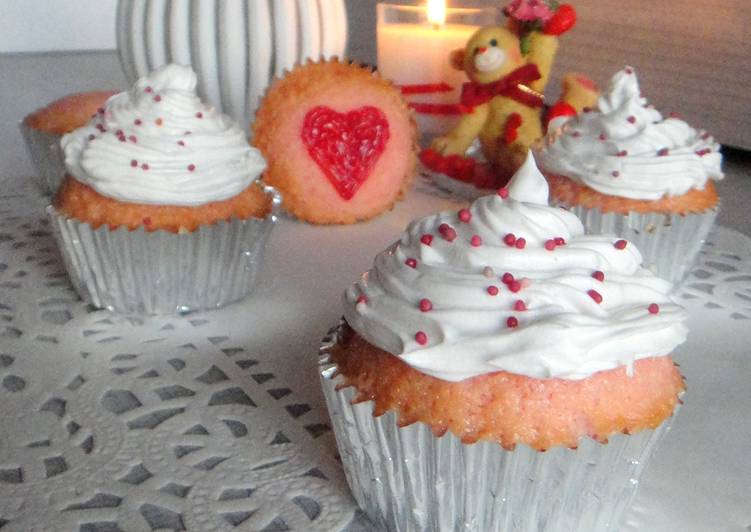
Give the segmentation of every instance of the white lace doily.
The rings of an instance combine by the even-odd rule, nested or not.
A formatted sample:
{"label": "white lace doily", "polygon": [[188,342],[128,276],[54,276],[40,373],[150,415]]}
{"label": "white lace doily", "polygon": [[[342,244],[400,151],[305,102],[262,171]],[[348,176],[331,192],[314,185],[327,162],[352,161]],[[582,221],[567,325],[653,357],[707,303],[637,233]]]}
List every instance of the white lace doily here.
{"label": "white lace doily", "polygon": [[[253,300],[218,311],[178,317],[130,318],[89,308],[75,297],[43,216],[44,201],[31,188],[0,196],[0,531],[77,530],[87,532],[109,532],[118,530],[266,530],[266,531],[363,529],[368,526],[357,513],[337,459],[333,438],[313,370],[318,344],[309,344],[310,359],[299,365],[288,353],[301,351],[295,345],[295,323],[307,317],[292,315],[274,334],[259,341],[250,323],[247,304],[257,311],[260,303]],[[733,416],[747,416],[751,398],[735,395],[727,409],[707,400],[712,394],[744,393],[742,345],[748,342],[751,321],[751,239],[718,226],[704,249],[700,264],[680,293],[691,313],[692,344],[678,354],[690,384],[686,402],[653,472],[649,471],[629,522],[630,530],[729,530],[751,524],[751,503],[744,506],[723,490],[737,489],[751,478],[751,469],[745,463],[733,469],[734,454],[746,441],[737,441],[750,431],[742,422],[734,427]],[[724,457],[714,455],[706,415],[715,413],[725,425]],[[722,511],[712,516],[693,516],[708,506],[696,503],[688,489],[713,489],[708,500]],[[269,260],[286,253],[296,260],[310,251],[295,250],[283,238]],[[412,213],[405,207],[396,213],[398,220],[382,223],[401,227]],[[725,475],[719,488],[714,489],[713,475]],[[352,279],[332,279],[339,289]],[[711,369],[717,369],[705,382],[707,360]],[[691,471],[675,472],[690,463]]]}

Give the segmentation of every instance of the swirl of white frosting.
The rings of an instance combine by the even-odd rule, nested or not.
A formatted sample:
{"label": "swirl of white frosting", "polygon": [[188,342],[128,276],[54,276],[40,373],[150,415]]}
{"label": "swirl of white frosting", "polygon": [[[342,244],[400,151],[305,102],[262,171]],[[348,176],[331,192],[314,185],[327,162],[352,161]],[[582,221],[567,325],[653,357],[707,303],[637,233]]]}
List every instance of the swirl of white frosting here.
{"label": "swirl of white frosting", "polygon": [[[376,257],[373,268],[343,294],[346,321],[369,343],[398,356],[420,372],[453,382],[502,370],[535,378],[579,379],[647,357],[667,355],[686,338],[685,311],[668,296],[671,285],[640,266],[642,258],[635,246],[611,236],[585,235],[580,220],[570,212],[547,205],[548,187],[530,154],[509,185],[507,199],[494,194],[477,199],[467,210],[437,214],[411,223],[399,241]],[[517,239],[511,244],[510,233]]]}
{"label": "swirl of white frosting", "polygon": [[666,195],[671,196],[681,195],[694,188],[703,190],[708,179],[722,179],[721,162],[718,143],[704,131],[697,131],[682,120],[674,117],[665,118],[641,96],[635,71],[629,66],[612,77],[608,91],[599,98],[597,109],[570,118],[557,128],[553,127],[536,155],[540,166],[545,172],[568,177],[604,194],[633,199],[657,200]]}
{"label": "swirl of white frosting", "polygon": [[63,137],[62,142],[68,172],[77,180],[90,186],[103,195],[125,202],[165,205],[194,206],[233,197],[249,186],[265,169],[265,162],[259,151],[249,145],[245,134],[232,119],[200,101],[195,91],[197,82],[196,75],[189,66],[170,64],[162,67],[137,81],[131,90],[113,96],[88,124]]}

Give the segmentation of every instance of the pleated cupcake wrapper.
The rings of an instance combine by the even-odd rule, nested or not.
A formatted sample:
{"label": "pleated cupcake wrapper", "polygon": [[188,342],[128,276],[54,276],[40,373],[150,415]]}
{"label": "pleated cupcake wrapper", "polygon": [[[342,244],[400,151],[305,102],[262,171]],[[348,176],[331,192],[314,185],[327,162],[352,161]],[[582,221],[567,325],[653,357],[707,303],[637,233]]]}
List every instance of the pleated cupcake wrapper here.
{"label": "pleated cupcake wrapper", "polygon": [[65,156],[60,143],[62,135],[42,131],[29,127],[23,120],[18,126],[26,144],[32,164],[36,172],[34,179],[42,192],[49,195],[55,193],[59,187],[65,174]]}
{"label": "pleated cupcake wrapper", "polygon": [[587,232],[593,234],[614,234],[635,244],[643,256],[645,266],[661,277],[672,282],[677,286],[684,280],[695,264],[700,250],[710,231],[718,212],[718,208],[710,209],[703,213],[682,215],[653,213],[645,214],[630,212],[628,214],[604,213],[598,209],[589,209],[579,206],[573,207],[559,202],[558,205],[571,211],[580,218]]}
{"label": "pleated cupcake wrapper", "polygon": [[438,439],[422,422],[399,428],[393,412],[374,418],[372,401],[351,405],[356,393],[353,388],[335,389],[342,381],[330,359],[331,348],[338,342],[341,326],[328,333],[321,346],[319,364],[321,380],[348,483],[358,504],[378,526],[393,531],[450,531],[457,530],[517,532],[617,530],[636,493],[643,470],[656,445],[669,429],[671,417],[656,429],[631,435],[616,434],[605,445],[583,437],[577,449],[554,448],[542,453],[520,444],[511,452],[494,442],[466,444],[449,432]]}
{"label": "pleated cupcake wrapper", "polygon": [[264,190],[272,199],[272,211],[265,219],[231,220],[204,226],[191,233],[172,233],[165,231],[146,232],[142,229],[130,231],[123,227],[113,230],[108,227],[93,229],[90,225],[62,215],[52,206],[47,207],[57,242],[73,285],[81,298],[99,308],[134,314],[173,314],[196,310],[218,308],[246,297],[254,288],[262,262],[265,246],[280,209],[281,198],[273,187],[264,186]]}

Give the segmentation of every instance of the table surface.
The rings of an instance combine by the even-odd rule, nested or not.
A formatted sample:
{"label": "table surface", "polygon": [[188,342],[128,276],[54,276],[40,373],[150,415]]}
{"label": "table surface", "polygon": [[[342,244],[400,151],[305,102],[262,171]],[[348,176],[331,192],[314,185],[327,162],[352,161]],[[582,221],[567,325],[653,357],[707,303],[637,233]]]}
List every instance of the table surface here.
{"label": "table surface", "polygon": [[[297,455],[296,470],[309,473],[301,490],[317,496],[322,529],[351,523],[354,506],[343,485],[315,369],[318,340],[340,316],[340,293],[370,265],[373,256],[396,238],[412,218],[459,205],[455,200],[432,193],[425,184],[419,184],[392,212],[372,222],[344,227],[315,227],[282,217],[270,240],[260,286],[250,299],[221,311],[176,318],[130,321],[103,311],[94,312],[72,299],[65,280],[38,287],[32,279],[16,281],[14,293],[0,282],[0,306],[16,306],[14,335],[0,334],[0,382],[14,384],[3,372],[14,361],[13,349],[29,349],[40,344],[23,343],[23,327],[39,327],[36,316],[66,316],[46,321],[49,332],[40,363],[26,366],[29,382],[51,370],[41,362],[75,366],[61,395],[71,406],[79,400],[72,391],[83,390],[97,401],[90,415],[98,420],[97,407],[110,405],[108,424],[149,425],[147,393],[110,387],[92,390],[99,371],[89,353],[106,353],[109,374],[129,371],[128,356],[149,360],[149,371],[170,370],[158,354],[143,346],[160,331],[167,352],[184,353],[174,358],[193,370],[190,391],[214,400],[220,381],[248,380],[242,389],[260,409],[259,426],[266,427],[261,446],[279,442],[283,451]],[[717,224],[734,230],[715,230],[712,247],[707,248],[695,281],[681,293],[690,310],[693,335],[682,366],[689,377],[689,400],[645,482],[629,525],[634,529],[670,530],[678,522],[688,530],[751,531],[750,466],[738,463],[751,436],[751,395],[743,384],[751,374],[745,353],[751,334],[743,325],[746,311],[751,318],[751,241],[734,231],[751,236],[751,217],[745,216],[751,196],[751,154],[730,150],[726,157],[726,179],[717,184],[723,203]],[[193,468],[205,465],[201,478],[192,471],[161,486],[151,478],[128,486],[141,489],[141,503],[133,502],[131,490],[118,491],[100,479],[91,483],[99,488],[71,490],[69,499],[36,493],[25,480],[9,485],[23,454],[13,437],[0,435],[0,500],[0,529],[7,523],[12,531],[42,527],[51,512],[59,512],[61,528],[74,523],[82,530],[101,530],[90,523],[129,523],[124,529],[220,529],[235,520],[245,526],[294,527],[295,520],[280,524],[273,515],[242,510],[238,488],[243,463],[236,463],[221,475],[210,475],[224,466],[193,459]],[[27,178],[34,172],[15,124],[25,115],[59,96],[85,90],[127,86],[114,52],[73,54],[0,55],[0,162],[0,200],[4,223],[46,239],[42,211],[45,201],[30,189]],[[177,433],[155,428],[152,445],[192,450],[208,430],[210,419]],[[102,465],[101,475],[139,476],[137,453],[131,453],[128,463]],[[203,513],[223,516],[217,521],[206,521],[199,504],[180,515],[190,497],[217,492],[214,504]],[[179,403],[201,419],[200,410],[179,401],[178,376],[156,392],[163,402]],[[286,494],[273,491],[274,467],[256,484],[267,488],[265,503],[272,506]],[[6,387],[0,390],[0,420],[13,420],[13,396]],[[15,246],[1,247],[0,263],[20,268],[23,259]],[[59,264],[42,263],[39,275],[60,280]],[[288,515],[313,515],[298,496]],[[706,400],[723,388],[733,392],[728,401]],[[56,404],[43,389],[34,400],[48,397],[41,407],[54,411]],[[208,445],[214,452],[235,453],[219,440]],[[135,517],[120,510],[127,503],[141,510]],[[278,474],[299,480],[303,475],[284,470]],[[142,441],[134,441],[134,448],[156,450]],[[99,512],[92,522],[84,514],[92,508]],[[212,335],[195,332],[207,323]],[[705,354],[718,357],[717,364],[708,364]],[[712,441],[726,446],[718,455]],[[62,351],[75,345],[76,357]],[[43,305],[58,306],[56,315]],[[76,443],[86,448],[86,437]],[[275,401],[258,399],[269,394]],[[662,495],[661,506],[652,504]],[[37,486],[46,479],[42,471]],[[50,297],[51,290],[63,296]]]}

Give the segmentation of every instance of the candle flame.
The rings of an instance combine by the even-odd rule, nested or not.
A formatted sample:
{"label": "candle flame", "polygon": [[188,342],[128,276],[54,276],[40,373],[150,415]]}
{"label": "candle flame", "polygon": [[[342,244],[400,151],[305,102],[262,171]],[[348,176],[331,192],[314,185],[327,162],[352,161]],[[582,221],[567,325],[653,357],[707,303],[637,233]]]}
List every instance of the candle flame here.
{"label": "candle flame", "polygon": [[430,23],[436,26],[441,26],[445,24],[446,20],[446,0],[427,0],[427,16],[429,23]]}

